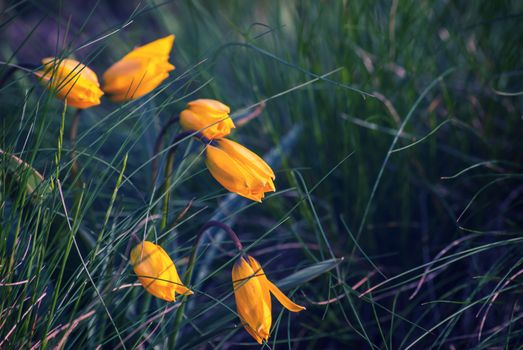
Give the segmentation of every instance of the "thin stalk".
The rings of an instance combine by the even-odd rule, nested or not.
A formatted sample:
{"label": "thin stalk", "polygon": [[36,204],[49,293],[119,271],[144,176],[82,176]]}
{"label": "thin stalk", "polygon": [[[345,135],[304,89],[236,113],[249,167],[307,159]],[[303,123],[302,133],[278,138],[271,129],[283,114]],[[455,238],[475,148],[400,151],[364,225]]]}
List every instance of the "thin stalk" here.
{"label": "thin stalk", "polygon": [[78,163],[76,157],[76,144],[78,128],[79,121],[82,109],[77,109],[74,115],[71,125],[69,134],[69,138],[71,143],[71,156],[72,160],[71,171],[73,182],[77,177],[79,172],[78,167]]}
{"label": "thin stalk", "polygon": [[84,190],[80,194],[79,200],[77,204],[74,219],[66,245],[58,278],[56,282],[56,286],[54,292],[50,310],[48,314],[48,318],[45,330],[46,337],[44,339],[42,343],[42,350],[46,350],[48,343],[47,335],[50,332],[53,321],[54,313],[55,313],[58,299],[61,290],[60,289],[63,279],[65,270],[74,240],[74,237],[78,231],[79,227],[79,218],[81,211],[80,211],[84,194]]}
{"label": "thin stalk", "polygon": [[97,240],[95,248],[92,254],[93,260],[95,260],[98,253],[99,249],[105,234],[106,229],[117,197],[118,191],[121,185],[123,177],[126,167],[128,159],[128,153],[126,153],[124,157],[122,167],[114,188],[109,205],[105,216],[103,225]]}
{"label": "thin stalk", "polygon": [[[198,248],[202,237],[206,230],[212,227],[217,227],[223,230],[228,234],[235,245],[236,249],[243,254],[243,246],[236,233],[231,228],[231,227],[219,221],[212,220],[203,225],[196,237],[189,260],[187,269],[183,277],[183,281],[184,285],[188,286],[190,285],[196,259]],[[178,309],[175,318],[173,330],[169,343],[170,343],[171,348],[175,348],[177,336],[179,331],[182,319],[184,314],[186,303],[186,297],[184,296]]]}
{"label": "thin stalk", "polygon": [[64,107],[62,112],[60,128],[59,133],[59,135],[57,147],[57,151],[55,157],[55,161],[56,169],[55,176],[57,179],[60,178],[60,165],[62,150],[64,136],[65,122],[65,117],[67,109],[67,103],[64,103]]}
{"label": "thin stalk", "polygon": [[175,136],[170,145],[174,145],[169,151],[168,153],[166,165],[164,173],[165,179],[163,189],[164,187],[164,194],[162,206],[162,217],[160,227],[161,231],[167,226],[168,216],[168,207],[170,196],[170,188],[172,184],[171,176],[173,173],[174,162],[175,158],[175,154],[177,147],[177,143],[181,140],[191,135],[198,138],[206,144],[212,142],[204,137],[201,133],[193,131],[185,131]]}
{"label": "thin stalk", "polygon": [[179,121],[179,116],[177,115],[170,118],[166,124],[161,128],[160,132],[157,137],[154,147],[153,154],[153,158],[151,162],[152,181],[153,185],[156,181],[158,174],[158,155],[163,144],[166,133],[171,126]]}

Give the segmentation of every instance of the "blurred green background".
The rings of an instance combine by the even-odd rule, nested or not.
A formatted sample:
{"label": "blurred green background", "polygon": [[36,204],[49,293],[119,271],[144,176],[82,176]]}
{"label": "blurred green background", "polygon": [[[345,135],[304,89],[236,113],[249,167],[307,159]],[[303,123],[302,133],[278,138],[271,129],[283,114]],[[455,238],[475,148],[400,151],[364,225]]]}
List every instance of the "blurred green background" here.
{"label": "blurred green background", "polygon": [[[214,216],[229,222],[272,280],[279,281],[303,268],[308,277],[292,280],[286,292],[308,311],[290,315],[274,302],[274,329],[265,348],[298,349],[415,349],[516,348],[523,345],[521,302],[523,191],[522,175],[523,1],[242,1],[0,1],[0,60],[20,64],[38,64],[44,56],[71,56],[90,66],[101,79],[104,70],[134,47],[171,33],[177,35],[171,60],[176,68],[162,86],[144,98],[120,106],[105,99],[101,105],[84,111],[80,119],[77,146],[81,171],[79,180],[70,176],[72,147],[67,137],[73,113],[40,86],[32,74],[19,71],[0,87],[0,148],[32,164],[54,188],[44,200],[29,204],[22,186],[13,192],[9,176],[27,182],[27,174],[12,175],[2,162],[0,277],[0,335],[5,348],[41,347],[44,336],[66,324],[46,345],[72,349],[163,346],[172,334],[177,304],[168,305],[126,285],[137,281],[127,261],[131,234],[161,240],[183,273],[198,228]],[[150,171],[154,143],[162,125],[196,98],[215,98],[230,106],[238,125],[232,137],[261,155],[270,155],[278,189],[260,205],[230,197],[206,172],[200,145],[187,139],[179,148],[171,195],[169,226],[160,230],[156,200],[165,195],[162,180],[153,185]],[[213,233],[199,253],[194,289],[178,337],[178,348],[224,348],[257,347],[235,316],[230,278],[232,242]],[[71,220],[72,230],[63,222],[64,212],[55,179],[60,179]],[[306,268],[336,257],[344,260],[318,273]],[[77,237],[91,277],[86,274],[73,245],[71,231]],[[117,182],[126,153],[128,157],[122,182]],[[243,118],[257,108],[263,112],[253,120]],[[59,141],[63,115],[65,123],[63,145]],[[172,128],[169,139],[179,130]]]}

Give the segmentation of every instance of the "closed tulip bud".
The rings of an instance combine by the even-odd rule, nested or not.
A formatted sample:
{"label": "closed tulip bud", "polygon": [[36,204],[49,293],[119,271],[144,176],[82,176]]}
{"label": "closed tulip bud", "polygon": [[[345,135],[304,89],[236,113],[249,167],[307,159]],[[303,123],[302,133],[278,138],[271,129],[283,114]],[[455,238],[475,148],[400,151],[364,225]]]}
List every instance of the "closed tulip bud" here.
{"label": "closed tulip bud", "polygon": [[288,310],[294,312],[305,310],[305,308],[292,302],[288,297],[284,295],[278,287],[269,281],[259,263],[251,256],[239,258],[235,264],[232,271],[232,277],[234,292],[238,313],[242,324],[249,334],[260,344],[263,340],[267,341],[270,334],[270,330],[272,322],[271,303],[271,293]]}
{"label": "closed tulip bud", "polygon": [[153,243],[148,241],[144,241],[135,246],[131,252],[130,259],[134,271],[143,287],[151,294],[161,299],[171,302],[175,301],[175,293],[188,295],[194,293],[183,285],[177,272],[175,265],[169,256],[162,247]]}
{"label": "closed tulip bud", "polygon": [[211,139],[221,138],[229,135],[232,128],[235,128],[233,121],[229,116],[230,108],[224,104],[218,101],[210,99],[199,99],[188,103],[188,108],[182,111],[180,115],[180,124],[185,130],[200,131],[206,138]]}
{"label": "closed tulip bud", "polygon": [[170,35],[136,48],[110,67],[103,75],[104,83],[102,89],[108,95],[110,99],[116,102],[121,102],[138,98],[145,95],[150,92],[162,83],[168,76],[170,71],[176,68],[168,62],[170,53],[174,42],[175,35]]}
{"label": "closed tulip bud", "polygon": [[57,97],[66,101],[67,105],[81,109],[85,109],[97,105],[101,103],[100,98],[104,93],[99,87],[99,83],[96,74],[86,66],[75,60],[71,59],[61,59],[49,57],[41,60],[45,68],[34,73],[50,88],[55,91]]}
{"label": "closed tulip bud", "polygon": [[270,167],[264,160],[254,153],[243,146],[233,141],[226,139],[215,140],[216,146],[209,144],[206,151],[206,164],[212,176],[224,187],[228,190],[237,194],[255,201],[261,202],[265,195],[265,192],[272,192],[276,190],[273,181],[275,177],[274,173]]}

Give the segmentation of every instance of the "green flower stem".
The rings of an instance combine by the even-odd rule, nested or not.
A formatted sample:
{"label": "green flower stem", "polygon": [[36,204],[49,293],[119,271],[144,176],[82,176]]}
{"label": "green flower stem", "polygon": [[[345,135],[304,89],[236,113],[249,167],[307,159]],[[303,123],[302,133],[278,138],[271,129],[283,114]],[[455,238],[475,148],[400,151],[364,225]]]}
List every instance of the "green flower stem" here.
{"label": "green flower stem", "polygon": [[171,117],[165,125],[161,128],[160,132],[157,137],[154,147],[153,153],[153,157],[151,163],[152,181],[153,185],[156,182],[158,174],[158,155],[163,144],[166,133],[171,126],[179,121],[179,116],[178,115]]}
{"label": "green flower stem", "polygon": [[170,196],[170,188],[172,184],[172,177],[175,157],[175,153],[177,148],[177,143],[186,138],[190,136],[193,136],[201,140],[202,142],[207,144],[211,142],[211,141],[204,137],[200,132],[192,131],[185,131],[175,136],[175,137],[171,143],[173,146],[169,151],[167,156],[167,160],[164,172],[165,179],[163,187],[163,191],[162,217],[160,227],[161,230],[164,230],[167,225],[168,217],[168,207]]}
{"label": "green flower stem", "polygon": [[79,120],[82,113],[82,109],[77,109],[72,120],[70,128],[69,137],[71,144],[71,160],[72,158],[71,172],[73,181],[77,179],[79,172],[78,163],[76,157],[76,144],[78,129]]}

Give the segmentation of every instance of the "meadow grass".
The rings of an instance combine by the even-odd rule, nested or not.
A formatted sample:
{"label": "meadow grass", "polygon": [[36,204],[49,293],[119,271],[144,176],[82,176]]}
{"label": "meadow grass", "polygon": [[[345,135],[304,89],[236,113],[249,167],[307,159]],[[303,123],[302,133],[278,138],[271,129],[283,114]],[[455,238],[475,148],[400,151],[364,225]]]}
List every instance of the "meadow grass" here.
{"label": "meadow grass", "polygon": [[[39,64],[43,56],[74,57],[100,74],[135,46],[172,33],[176,36],[171,62],[177,67],[163,84],[145,97],[118,105],[105,99],[101,105],[80,112],[76,142],[68,137],[76,113],[43,88],[31,72],[18,70],[0,85],[0,349],[254,348],[259,346],[242,327],[236,310],[231,280],[231,267],[238,256],[231,241],[221,230],[208,230],[195,254],[195,269],[189,286],[195,293],[171,304],[151,296],[140,286],[129,262],[129,251],[141,238],[162,243],[183,277],[200,227],[212,219],[232,225],[249,253],[261,262],[267,275],[307,311],[289,313],[273,300],[273,326],[270,339],[260,347],[274,349],[515,349],[523,346],[521,299],[523,267],[522,77],[523,3],[516,1],[255,1],[176,1],[172,2],[78,1],[13,1],[0,4],[0,60],[10,64]],[[173,125],[159,154],[154,154],[154,144],[162,126],[196,98],[213,98],[230,105],[237,127],[232,137],[264,157],[276,173],[276,191],[259,204],[227,192],[205,171],[203,147],[189,136],[174,144],[169,142],[182,130]],[[173,172],[164,171],[168,152],[176,146]],[[150,172],[155,158],[161,169],[155,182]],[[0,78],[7,75],[10,65],[1,65]]]}

